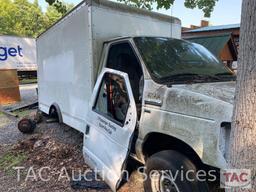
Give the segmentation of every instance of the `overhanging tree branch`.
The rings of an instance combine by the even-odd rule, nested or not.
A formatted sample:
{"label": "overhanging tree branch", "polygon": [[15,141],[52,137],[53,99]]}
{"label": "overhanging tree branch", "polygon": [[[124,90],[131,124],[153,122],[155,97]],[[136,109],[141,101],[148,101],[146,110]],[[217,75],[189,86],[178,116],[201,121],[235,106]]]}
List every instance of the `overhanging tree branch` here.
{"label": "overhanging tree branch", "polygon": [[[149,9],[147,10],[152,10],[154,5],[156,5],[158,10],[159,9],[162,8],[166,9],[170,9],[170,8],[173,4],[175,0],[117,0],[126,4],[140,8]],[[204,13],[205,18],[206,17],[210,17],[215,5],[218,0],[185,0],[184,5],[186,7],[192,9],[197,8],[201,9]]]}

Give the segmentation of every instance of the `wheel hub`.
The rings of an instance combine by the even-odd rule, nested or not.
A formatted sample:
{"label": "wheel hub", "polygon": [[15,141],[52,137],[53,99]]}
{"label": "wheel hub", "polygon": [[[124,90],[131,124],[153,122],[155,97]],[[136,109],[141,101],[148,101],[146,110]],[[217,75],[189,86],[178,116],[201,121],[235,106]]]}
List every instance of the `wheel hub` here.
{"label": "wheel hub", "polygon": [[175,181],[169,174],[165,173],[161,173],[161,171],[158,171],[153,174],[152,173],[151,179],[151,183],[152,191],[155,192],[180,192],[180,191]]}

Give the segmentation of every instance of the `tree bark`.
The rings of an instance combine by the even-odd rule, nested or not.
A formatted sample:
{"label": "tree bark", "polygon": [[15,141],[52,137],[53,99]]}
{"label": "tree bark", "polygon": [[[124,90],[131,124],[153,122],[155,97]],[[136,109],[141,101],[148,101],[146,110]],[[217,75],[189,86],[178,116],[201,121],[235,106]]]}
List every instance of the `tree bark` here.
{"label": "tree bark", "polygon": [[242,5],[242,12],[240,34],[240,43],[238,63],[238,70],[236,88],[236,94],[232,126],[231,137],[230,159],[230,163],[231,167],[238,168],[246,168],[251,169],[252,173],[252,178],[253,180],[252,185],[253,189],[247,191],[256,191],[256,184],[255,180],[256,174],[256,109],[256,0],[243,0]]}

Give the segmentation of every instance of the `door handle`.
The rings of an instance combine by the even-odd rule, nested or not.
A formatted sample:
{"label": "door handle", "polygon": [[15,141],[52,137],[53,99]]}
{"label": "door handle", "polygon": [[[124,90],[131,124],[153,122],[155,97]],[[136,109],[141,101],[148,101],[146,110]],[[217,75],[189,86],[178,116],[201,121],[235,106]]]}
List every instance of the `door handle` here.
{"label": "door handle", "polygon": [[85,131],[85,135],[83,135],[87,138],[88,138],[90,130],[90,125],[87,124],[86,127]]}
{"label": "door handle", "polygon": [[162,106],[162,101],[160,100],[145,100],[145,104],[152,105],[160,107]]}

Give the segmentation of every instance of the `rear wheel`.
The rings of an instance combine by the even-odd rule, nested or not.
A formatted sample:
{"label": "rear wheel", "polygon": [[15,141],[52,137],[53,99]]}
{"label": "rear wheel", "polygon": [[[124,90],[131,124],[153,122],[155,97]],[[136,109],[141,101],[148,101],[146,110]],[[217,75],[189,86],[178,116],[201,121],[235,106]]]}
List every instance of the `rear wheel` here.
{"label": "rear wheel", "polygon": [[145,192],[205,192],[209,191],[206,181],[199,181],[196,175],[197,168],[190,160],[183,155],[175,151],[168,150],[166,151],[162,151],[157,153],[153,155],[147,160],[146,165],[146,170],[147,178],[145,182],[144,181],[144,186]]}
{"label": "rear wheel", "polygon": [[50,118],[55,119],[58,121],[59,121],[58,113],[56,108],[53,106],[50,108],[49,114]]}

